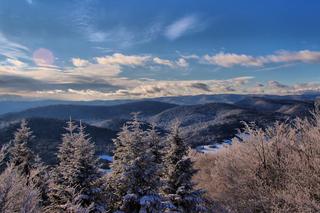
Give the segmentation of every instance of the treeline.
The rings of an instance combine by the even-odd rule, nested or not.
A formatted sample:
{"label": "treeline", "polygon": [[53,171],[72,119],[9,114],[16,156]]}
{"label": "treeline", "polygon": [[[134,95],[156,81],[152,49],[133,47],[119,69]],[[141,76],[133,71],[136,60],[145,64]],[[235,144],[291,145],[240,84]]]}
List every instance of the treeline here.
{"label": "treeline", "polygon": [[195,189],[192,177],[196,172],[193,167],[193,163],[188,156],[189,150],[188,146],[180,136],[178,126],[174,125],[170,134],[163,140],[154,127],[147,130],[142,130],[140,122],[135,115],[134,120],[127,123],[114,141],[115,146],[114,155],[110,173],[106,174],[100,169],[94,146],[81,123],[77,125],[71,121],[67,122],[66,131],[62,136],[62,141],[57,154],[58,164],[52,167],[47,166],[27,147],[34,137],[26,121],[22,121],[19,129],[15,132],[13,140],[1,148],[0,155],[0,212],[8,213],[17,212],[31,213],[42,212],[68,212],[72,213],[111,212],[135,213],[141,212],[145,213],[162,212],[206,212],[202,190]]}

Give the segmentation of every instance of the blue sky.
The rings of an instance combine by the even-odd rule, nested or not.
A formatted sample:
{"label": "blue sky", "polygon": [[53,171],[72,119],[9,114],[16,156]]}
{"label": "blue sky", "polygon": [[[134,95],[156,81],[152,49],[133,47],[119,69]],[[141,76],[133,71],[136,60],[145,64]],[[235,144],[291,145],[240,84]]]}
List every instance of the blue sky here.
{"label": "blue sky", "polygon": [[291,94],[320,91],[320,30],[319,26],[320,14],[320,1],[284,0],[257,1],[251,0],[219,0],[184,1],[172,0],[158,1],[146,0],[0,0],[0,95],[5,96],[11,95],[29,98],[46,98],[80,100],[131,98],[224,93],[252,93]]}

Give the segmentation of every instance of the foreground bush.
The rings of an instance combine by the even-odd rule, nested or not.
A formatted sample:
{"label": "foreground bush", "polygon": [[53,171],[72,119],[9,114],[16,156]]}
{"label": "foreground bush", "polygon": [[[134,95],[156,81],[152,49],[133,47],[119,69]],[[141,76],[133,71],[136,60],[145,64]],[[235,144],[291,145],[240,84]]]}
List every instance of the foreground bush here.
{"label": "foreground bush", "polygon": [[233,212],[320,212],[320,116],[318,112],[312,119],[306,120],[297,119],[293,122],[289,123],[277,123],[273,126],[264,130],[258,128],[253,125],[247,125],[245,132],[246,137],[242,139],[233,139],[233,145],[222,149],[212,154],[202,155],[196,155],[196,167],[200,170],[195,178],[201,188],[207,190],[207,196],[216,203]]}

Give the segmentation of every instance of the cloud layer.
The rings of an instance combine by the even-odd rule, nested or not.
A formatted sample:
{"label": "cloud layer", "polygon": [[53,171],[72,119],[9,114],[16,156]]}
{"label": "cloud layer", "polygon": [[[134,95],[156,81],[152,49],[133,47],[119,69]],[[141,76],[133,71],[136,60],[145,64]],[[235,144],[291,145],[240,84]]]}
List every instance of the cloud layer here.
{"label": "cloud layer", "polygon": [[208,62],[208,63],[216,65],[227,68],[235,66],[258,67],[264,66],[264,65],[272,63],[293,63],[297,62],[312,63],[320,63],[320,52],[316,51],[304,50],[294,52],[286,51],[280,51],[275,53],[275,54],[263,56],[254,56],[242,54],[229,53],[225,53],[221,52],[215,55],[209,56],[211,55],[206,55],[203,57],[204,61]]}
{"label": "cloud layer", "polygon": [[[78,100],[142,98],[149,97],[228,93],[243,93],[292,94],[307,92],[320,92],[320,83],[313,82],[290,85],[286,85],[274,80],[272,80],[262,83],[257,82],[254,76],[236,76],[228,79],[214,80],[216,79],[200,80],[166,80],[147,78],[132,78],[126,77],[121,74],[124,70],[129,69],[133,71],[143,68],[148,70],[148,72],[153,72],[152,67],[159,66],[161,71],[164,68],[174,72],[182,69],[191,68],[194,63],[202,64],[204,62],[220,67],[231,68],[235,66],[254,67],[263,67],[266,65],[276,63],[286,64],[299,62],[308,63],[315,63],[320,62],[320,52],[305,50],[293,52],[285,51],[277,52],[273,54],[264,56],[254,56],[242,54],[228,53],[219,53],[215,55],[209,55],[199,56],[194,54],[188,55],[179,55],[175,58],[166,59],[150,54],[146,54],[140,55],[136,54],[128,55],[121,53],[115,53],[107,55],[85,59],[75,57],[70,59],[70,66],[61,67],[53,66],[33,66],[17,58],[8,57],[4,60],[0,62],[0,95],[18,95],[31,98],[48,98]],[[21,59],[24,59],[28,50],[18,44],[8,42],[6,50],[21,51]]]}

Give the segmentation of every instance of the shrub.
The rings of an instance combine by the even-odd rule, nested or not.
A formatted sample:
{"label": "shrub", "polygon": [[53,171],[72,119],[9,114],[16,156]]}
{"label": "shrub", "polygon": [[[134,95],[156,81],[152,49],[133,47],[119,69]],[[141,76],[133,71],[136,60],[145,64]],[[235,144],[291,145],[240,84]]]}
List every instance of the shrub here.
{"label": "shrub", "polygon": [[216,203],[223,205],[227,209],[237,212],[320,212],[320,113],[315,113],[313,117],[308,119],[297,119],[293,122],[289,123],[276,123],[271,127],[264,129],[259,128],[254,125],[247,125],[243,133],[247,136],[242,139],[234,139],[232,145],[211,154],[199,154],[195,156],[196,160],[195,166],[200,170],[195,177],[200,187],[207,191],[207,196]]}

